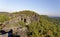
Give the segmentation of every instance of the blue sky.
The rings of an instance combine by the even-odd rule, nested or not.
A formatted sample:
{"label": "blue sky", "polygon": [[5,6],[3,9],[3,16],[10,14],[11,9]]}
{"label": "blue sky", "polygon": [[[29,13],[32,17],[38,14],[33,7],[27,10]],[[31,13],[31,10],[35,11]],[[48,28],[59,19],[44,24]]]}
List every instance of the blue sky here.
{"label": "blue sky", "polygon": [[0,0],[0,11],[6,11],[11,12],[24,10],[30,10],[35,11],[40,14],[53,16],[60,16],[60,0]]}

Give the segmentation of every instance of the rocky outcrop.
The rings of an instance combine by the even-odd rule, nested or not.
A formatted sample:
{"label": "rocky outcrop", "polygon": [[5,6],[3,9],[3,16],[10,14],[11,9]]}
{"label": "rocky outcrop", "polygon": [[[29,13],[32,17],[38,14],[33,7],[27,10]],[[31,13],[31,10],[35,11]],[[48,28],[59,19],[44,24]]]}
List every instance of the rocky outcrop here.
{"label": "rocky outcrop", "polygon": [[12,28],[13,32],[13,35],[20,35],[20,37],[27,37],[27,31],[28,31],[27,27],[22,27],[19,23],[19,21],[23,21],[25,24],[23,25],[27,25],[34,21],[38,21],[38,16],[37,15],[29,16],[24,15],[26,14],[23,14],[19,15],[8,15],[11,16],[12,19],[8,20],[10,21],[5,21],[2,26],[2,30],[7,31],[5,32],[9,32]]}

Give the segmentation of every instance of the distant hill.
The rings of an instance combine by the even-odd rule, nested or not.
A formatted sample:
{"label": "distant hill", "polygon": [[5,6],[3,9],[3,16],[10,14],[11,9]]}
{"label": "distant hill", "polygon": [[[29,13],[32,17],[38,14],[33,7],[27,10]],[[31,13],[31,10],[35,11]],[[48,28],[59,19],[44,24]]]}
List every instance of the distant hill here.
{"label": "distant hill", "polygon": [[54,17],[52,18],[60,19],[60,17]]}

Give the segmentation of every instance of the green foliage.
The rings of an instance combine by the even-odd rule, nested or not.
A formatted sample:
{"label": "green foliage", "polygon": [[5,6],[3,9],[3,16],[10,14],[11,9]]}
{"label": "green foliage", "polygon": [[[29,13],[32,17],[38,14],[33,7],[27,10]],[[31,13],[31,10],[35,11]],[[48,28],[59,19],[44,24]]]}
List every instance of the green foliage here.
{"label": "green foliage", "polygon": [[39,15],[33,11],[28,10],[24,10],[24,11],[15,12],[12,14],[24,14],[28,16],[31,16],[35,14]]}
{"label": "green foliage", "polygon": [[[2,23],[5,21],[9,20],[9,17],[5,15],[0,15],[0,23]],[[1,24],[0,25],[0,31],[2,27],[1,28]]]}
{"label": "green foliage", "polygon": [[28,36],[29,37],[60,37],[59,33],[60,35],[60,26],[57,25],[52,22],[51,22],[43,17],[41,15],[40,18],[39,22],[35,21],[33,22],[29,25],[28,26],[28,31],[29,29]]}
{"label": "green foliage", "polygon": [[3,22],[9,20],[9,17],[4,15],[0,15],[0,22]]}
{"label": "green foliage", "polygon": [[23,21],[19,21],[19,24],[24,27],[25,25],[25,24]]}

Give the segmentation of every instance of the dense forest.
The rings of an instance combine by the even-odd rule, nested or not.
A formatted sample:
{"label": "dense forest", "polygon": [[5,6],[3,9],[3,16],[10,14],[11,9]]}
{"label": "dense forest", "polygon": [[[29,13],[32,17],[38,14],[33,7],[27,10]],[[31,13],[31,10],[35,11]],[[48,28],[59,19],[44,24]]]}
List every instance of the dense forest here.
{"label": "dense forest", "polygon": [[[26,25],[22,22],[19,23],[24,27],[27,27],[28,28],[27,37],[60,37],[60,19],[57,19],[52,17],[52,18],[46,15],[42,15],[38,14],[37,13],[33,11],[26,10],[24,11],[15,12],[11,13],[5,12],[0,12],[0,23],[2,23],[11,19],[13,19],[9,17],[12,17],[7,15],[12,14],[20,14],[18,15],[23,14],[24,14],[28,16],[37,15],[39,18],[38,17],[39,21],[34,21],[28,25]],[[0,26],[0,31],[1,29],[1,24]]]}

